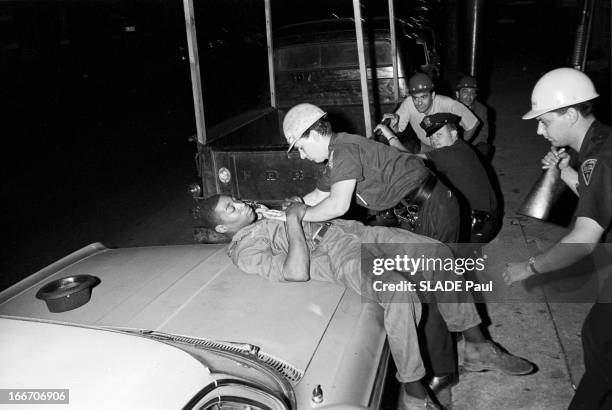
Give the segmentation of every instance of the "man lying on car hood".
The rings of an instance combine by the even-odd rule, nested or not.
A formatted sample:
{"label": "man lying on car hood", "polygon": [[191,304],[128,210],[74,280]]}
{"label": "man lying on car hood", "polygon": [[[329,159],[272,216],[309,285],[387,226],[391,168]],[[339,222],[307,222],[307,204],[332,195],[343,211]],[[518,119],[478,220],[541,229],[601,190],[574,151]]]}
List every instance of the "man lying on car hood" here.
{"label": "man lying on car hood", "polygon": [[[396,377],[403,385],[400,396],[402,408],[436,408],[420,380],[426,375],[418,344],[417,327],[421,314],[421,305],[415,292],[376,291],[373,282],[378,281],[387,284],[400,284],[407,279],[397,271],[386,271],[380,275],[361,274],[362,244],[372,244],[362,250],[377,254],[370,256],[393,258],[397,255],[406,255],[410,257],[453,258],[450,249],[440,242],[402,229],[364,225],[360,222],[337,219],[327,222],[302,222],[307,205],[295,202],[287,208],[285,221],[261,218],[257,216],[279,211],[257,210],[245,203],[227,196],[216,195],[200,203],[200,217],[204,225],[225,236],[229,243],[228,253],[234,263],[245,273],[257,274],[273,281],[288,282],[300,282],[315,280],[331,282],[350,288],[365,299],[380,304],[384,310],[384,324],[393,358],[398,369]],[[457,313],[474,304],[455,303],[452,309],[457,312],[455,325],[458,329],[475,325],[465,322],[466,315]],[[423,277],[432,278],[439,272],[422,271]],[[479,321],[478,316],[471,316],[471,322]]]}

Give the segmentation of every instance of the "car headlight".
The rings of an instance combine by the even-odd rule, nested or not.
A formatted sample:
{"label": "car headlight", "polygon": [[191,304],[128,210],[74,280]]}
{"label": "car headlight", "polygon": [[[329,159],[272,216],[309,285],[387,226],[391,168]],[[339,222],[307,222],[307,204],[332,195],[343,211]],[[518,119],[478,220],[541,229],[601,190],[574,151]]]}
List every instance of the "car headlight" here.
{"label": "car headlight", "polygon": [[282,396],[277,393],[273,392],[244,380],[236,379],[221,379],[203,389],[185,408],[201,410],[291,410],[291,407]]}
{"label": "car headlight", "polygon": [[198,182],[194,182],[194,183],[189,184],[188,189],[189,194],[194,198],[198,198],[202,197],[202,195],[203,191],[201,186]]}

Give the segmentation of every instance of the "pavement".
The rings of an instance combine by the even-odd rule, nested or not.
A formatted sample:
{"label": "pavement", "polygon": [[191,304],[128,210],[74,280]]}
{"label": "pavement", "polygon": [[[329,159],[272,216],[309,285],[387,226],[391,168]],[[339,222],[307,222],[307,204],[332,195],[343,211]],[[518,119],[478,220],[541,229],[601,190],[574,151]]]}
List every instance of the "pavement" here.
{"label": "pavement", "polygon": [[[498,296],[486,305],[489,323],[487,329],[494,340],[510,352],[530,360],[538,368],[533,374],[516,377],[493,372],[461,373],[459,384],[453,390],[453,410],[499,409],[566,409],[572,399],[574,389],[584,372],[580,337],[581,325],[590,307],[591,303],[550,303],[542,290],[528,291],[523,284],[505,285],[500,277],[508,261],[523,261],[554,244],[567,231],[566,227],[517,215],[516,211],[542,171],[539,165],[540,158],[550,149],[548,143],[536,133],[537,121],[524,121],[519,118],[529,109],[531,88],[540,74],[521,71],[498,70],[492,72],[490,98],[485,102],[497,111],[496,153],[492,163],[504,198],[505,213],[502,231],[483,249],[488,261],[487,269],[478,276],[482,282],[492,280]],[[461,362],[461,341],[458,347]]]}

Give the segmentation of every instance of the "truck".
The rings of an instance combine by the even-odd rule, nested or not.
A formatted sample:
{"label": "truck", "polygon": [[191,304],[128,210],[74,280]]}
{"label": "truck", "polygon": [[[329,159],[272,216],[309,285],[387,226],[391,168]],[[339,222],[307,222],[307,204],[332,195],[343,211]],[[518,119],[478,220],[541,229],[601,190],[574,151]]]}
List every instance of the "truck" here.
{"label": "truck", "polygon": [[259,201],[273,207],[279,206],[283,199],[295,195],[304,195],[312,190],[323,168],[321,164],[300,160],[298,152],[287,153],[287,144],[282,132],[282,123],[285,113],[295,104],[307,102],[320,106],[326,112],[335,130],[367,136],[371,133],[366,124],[374,124],[384,113],[393,111],[407,95],[407,80],[415,71],[424,71],[435,77],[439,70],[439,62],[434,45],[436,41],[408,21],[394,18],[395,30],[391,30],[389,17],[372,19],[364,24],[363,32],[369,102],[370,121],[365,121],[358,54],[359,50],[354,18],[344,18],[311,21],[282,27],[273,32],[273,76],[275,106],[249,111],[222,122],[208,129],[205,143],[198,142],[196,161],[200,181],[189,189],[195,198],[204,198],[214,194],[224,194],[240,198]]}

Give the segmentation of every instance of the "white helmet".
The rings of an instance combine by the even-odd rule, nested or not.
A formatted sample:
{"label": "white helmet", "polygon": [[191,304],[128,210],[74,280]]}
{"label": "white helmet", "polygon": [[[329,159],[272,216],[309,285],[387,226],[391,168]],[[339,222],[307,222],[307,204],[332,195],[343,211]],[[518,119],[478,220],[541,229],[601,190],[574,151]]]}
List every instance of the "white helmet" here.
{"label": "white helmet", "polygon": [[592,82],[587,75],[580,71],[572,68],[559,68],[548,72],[540,78],[534,87],[531,98],[532,110],[523,115],[522,119],[531,119],[553,110],[587,101],[599,97]]}
{"label": "white helmet", "polygon": [[290,145],[288,151],[289,152],[297,141],[304,133],[309,128],[320,119],[324,117],[326,113],[318,107],[309,103],[304,103],[293,106],[287,113],[283,121],[283,129],[286,140]]}

